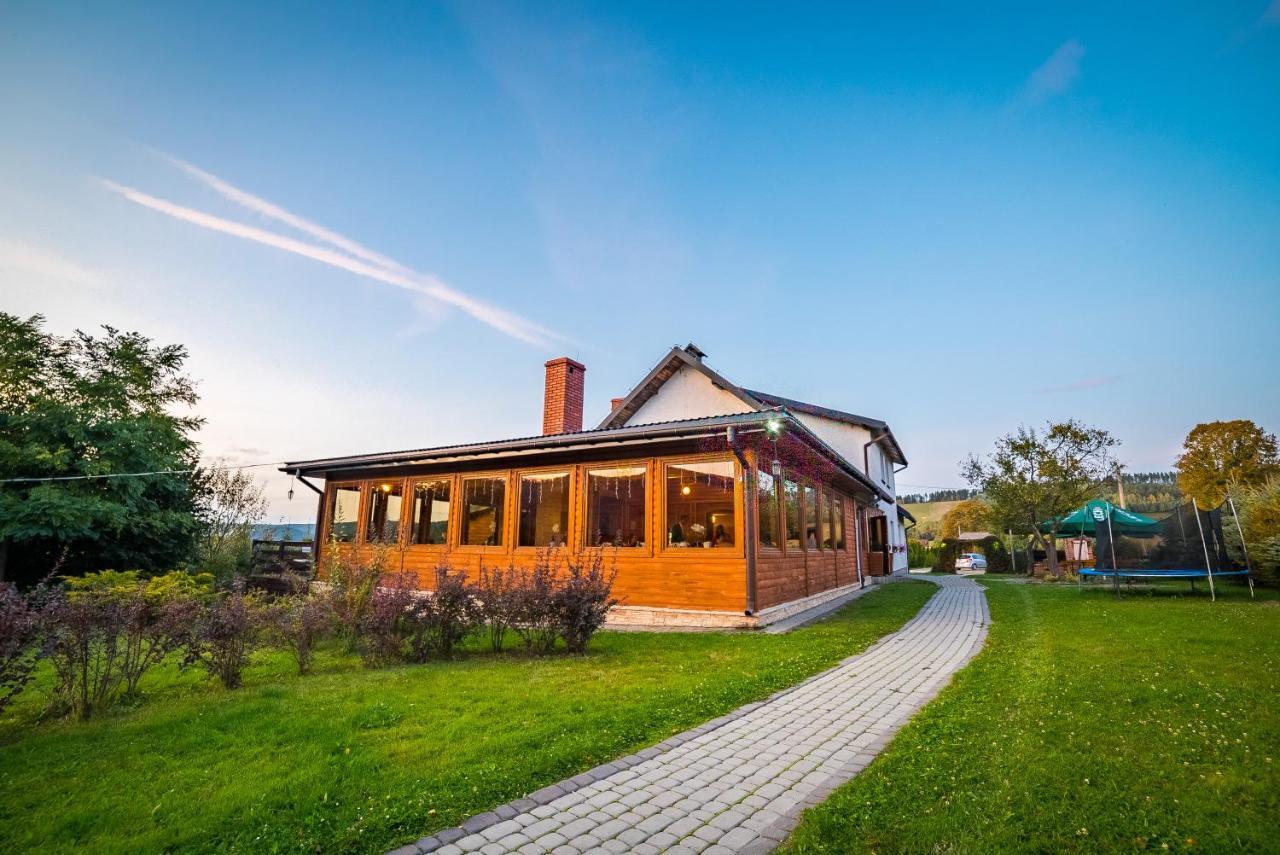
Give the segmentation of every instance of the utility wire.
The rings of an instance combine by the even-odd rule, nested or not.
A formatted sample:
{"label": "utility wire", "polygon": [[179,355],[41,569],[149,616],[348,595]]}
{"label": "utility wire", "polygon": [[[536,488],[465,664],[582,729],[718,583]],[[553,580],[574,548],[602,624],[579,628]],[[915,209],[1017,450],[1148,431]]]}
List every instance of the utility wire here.
{"label": "utility wire", "polygon": [[157,475],[191,474],[202,468],[210,469],[215,468],[239,470],[283,465],[282,461],[236,465],[217,465],[185,469],[158,470],[142,472],[92,474],[80,475],[20,477],[0,479],[0,484],[15,483],[39,483],[136,477],[143,477]]}

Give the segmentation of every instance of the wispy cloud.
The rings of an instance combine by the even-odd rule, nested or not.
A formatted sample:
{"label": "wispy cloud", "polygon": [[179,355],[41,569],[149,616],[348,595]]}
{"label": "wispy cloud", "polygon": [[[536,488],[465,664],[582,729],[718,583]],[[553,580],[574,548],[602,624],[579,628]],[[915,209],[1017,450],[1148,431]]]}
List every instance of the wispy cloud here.
{"label": "wispy cloud", "polygon": [[[175,204],[104,178],[103,185],[131,202],[185,222],[288,252],[367,278],[427,296],[463,311],[474,318],[512,337],[539,346],[548,346],[561,336],[513,313],[463,294],[432,275],[417,273],[395,262],[389,267],[363,260],[328,248]],[[295,216],[262,200],[257,200],[264,207],[272,208],[285,216]],[[348,240],[335,234],[338,240]]]}
{"label": "wispy cloud", "polygon": [[86,286],[96,286],[105,283],[105,277],[99,272],[83,266],[50,250],[27,243],[0,237],[0,268],[5,268],[23,273],[52,278]]}
{"label": "wispy cloud", "polygon": [[1079,76],[1081,61],[1087,50],[1077,39],[1070,39],[1057,48],[1045,61],[1030,74],[1021,91],[1019,100],[1024,103],[1033,105],[1042,103],[1067,91]]}
{"label": "wispy cloud", "polygon": [[1038,394],[1053,394],[1066,392],[1083,391],[1105,386],[1115,382],[1120,378],[1117,376],[1104,376],[1084,379],[1061,385],[1046,387],[1036,390]]}

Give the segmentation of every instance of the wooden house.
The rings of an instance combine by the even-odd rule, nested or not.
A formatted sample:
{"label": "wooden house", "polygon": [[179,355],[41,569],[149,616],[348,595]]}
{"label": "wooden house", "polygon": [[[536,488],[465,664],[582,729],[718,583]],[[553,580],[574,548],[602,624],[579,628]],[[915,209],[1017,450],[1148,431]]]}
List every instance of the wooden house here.
{"label": "wooden house", "polygon": [[474,573],[479,567],[530,564],[541,551],[604,549],[606,563],[616,568],[615,594],[621,601],[609,620],[622,624],[739,627],[760,626],[821,604],[905,566],[905,540],[894,500],[894,473],[907,459],[884,422],[739,387],[705,365],[705,354],[692,345],[673,348],[627,396],[613,400],[610,414],[595,429],[582,429],[585,366],[565,357],[546,363],[543,435],[508,440],[290,462],[282,470],[303,479],[324,478],[316,535],[319,550],[383,551],[391,569],[414,572],[426,589],[440,564]]}

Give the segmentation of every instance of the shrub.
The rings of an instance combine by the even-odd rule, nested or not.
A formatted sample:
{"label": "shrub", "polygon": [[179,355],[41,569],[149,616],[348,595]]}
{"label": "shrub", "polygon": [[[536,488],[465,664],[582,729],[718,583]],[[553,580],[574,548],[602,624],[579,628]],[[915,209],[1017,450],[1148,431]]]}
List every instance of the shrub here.
{"label": "shrub", "polygon": [[1004,541],[997,537],[992,536],[983,540],[981,544],[984,555],[987,561],[987,572],[1006,574],[1012,572],[1012,566],[1010,554]]}
{"label": "shrub", "polygon": [[520,592],[521,574],[511,565],[506,570],[488,568],[481,565],[477,593],[480,600],[481,617],[486,629],[490,648],[495,654],[503,651],[507,634],[516,618]]}
{"label": "shrub", "polygon": [[[1249,562],[1256,578],[1268,584],[1280,584],[1280,478],[1272,477],[1262,483],[1239,490],[1234,499],[1248,552]],[[1238,539],[1238,533],[1234,531],[1234,524],[1224,520],[1228,539]]]}
{"label": "shrub", "polygon": [[554,648],[560,625],[555,602],[556,582],[552,560],[547,550],[539,553],[532,568],[518,570],[512,591],[509,623],[522,640],[527,653],[548,653]]}
{"label": "shrub", "polygon": [[64,580],[64,589],[50,592],[40,611],[40,623],[49,657],[55,673],[55,710],[70,711],[85,720],[115,702],[119,697],[136,694],[141,679],[149,669],[160,662],[186,638],[199,609],[198,598],[208,590],[209,578],[176,572],[145,580],[135,571],[104,571]]}
{"label": "shrub", "polygon": [[217,597],[206,607],[199,610],[191,632],[186,639],[187,649],[184,665],[200,664],[212,675],[218,678],[225,688],[234,689],[242,686],[242,675],[256,646],[261,641],[266,624],[267,613],[261,601],[254,595],[247,593],[238,585],[232,590]]}
{"label": "shrub", "polygon": [[356,646],[366,666],[375,667],[403,661],[406,657],[408,640],[413,634],[411,610],[417,597],[415,589],[417,579],[410,573],[386,574],[372,590],[367,604],[363,607],[356,634]]}
{"label": "shrub", "polygon": [[908,566],[911,568],[933,567],[935,559],[934,551],[922,542],[915,540],[909,540],[907,545],[908,547]]}
{"label": "shrub", "polygon": [[558,630],[570,653],[584,653],[591,638],[604,623],[608,610],[619,602],[610,596],[616,576],[616,568],[605,573],[601,551],[597,550],[584,559],[567,559],[567,576],[557,583],[553,598],[553,606]]}
{"label": "shrub", "polygon": [[447,566],[437,567],[435,589],[430,596],[415,597],[409,611],[409,622],[411,626],[410,655],[413,661],[423,662],[433,654],[450,657],[457,646],[484,621],[483,609],[477,597],[478,590],[468,583],[465,572],[450,574]]}
{"label": "shrub", "polygon": [[365,620],[386,569],[388,553],[387,548],[376,548],[369,559],[361,558],[332,540],[323,554],[322,574],[327,582],[331,613],[340,636],[345,639],[349,650],[358,650]]}
{"label": "shrub", "polygon": [[297,665],[299,675],[310,674],[315,643],[330,632],[333,626],[333,614],[329,598],[304,594],[278,598],[272,605],[269,614],[269,631],[277,644],[291,653]]}
{"label": "shrub", "polygon": [[25,687],[31,679],[35,667],[44,652],[41,640],[39,613],[29,598],[22,595],[12,584],[0,584],[0,714]]}
{"label": "shrub", "polygon": [[953,539],[944,539],[934,551],[933,572],[942,573],[954,573],[956,561],[961,551],[959,542]]}
{"label": "shrub", "polygon": [[122,638],[128,618],[125,605],[116,598],[100,592],[74,597],[64,592],[53,593],[41,612],[41,623],[48,640],[49,657],[56,676],[54,708],[87,719],[114,701],[124,680]]}

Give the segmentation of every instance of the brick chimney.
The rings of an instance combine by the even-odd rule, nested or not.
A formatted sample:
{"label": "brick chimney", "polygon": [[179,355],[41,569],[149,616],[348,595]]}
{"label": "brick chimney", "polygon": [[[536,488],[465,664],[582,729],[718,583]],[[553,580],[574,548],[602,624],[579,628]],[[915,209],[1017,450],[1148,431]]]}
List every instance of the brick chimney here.
{"label": "brick chimney", "polygon": [[577,432],[582,430],[585,365],[566,357],[561,357],[547,362],[545,383],[543,435]]}
{"label": "brick chimney", "polygon": [[610,407],[611,412],[617,409],[620,404],[625,400],[625,396],[621,397],[611,398]]}

